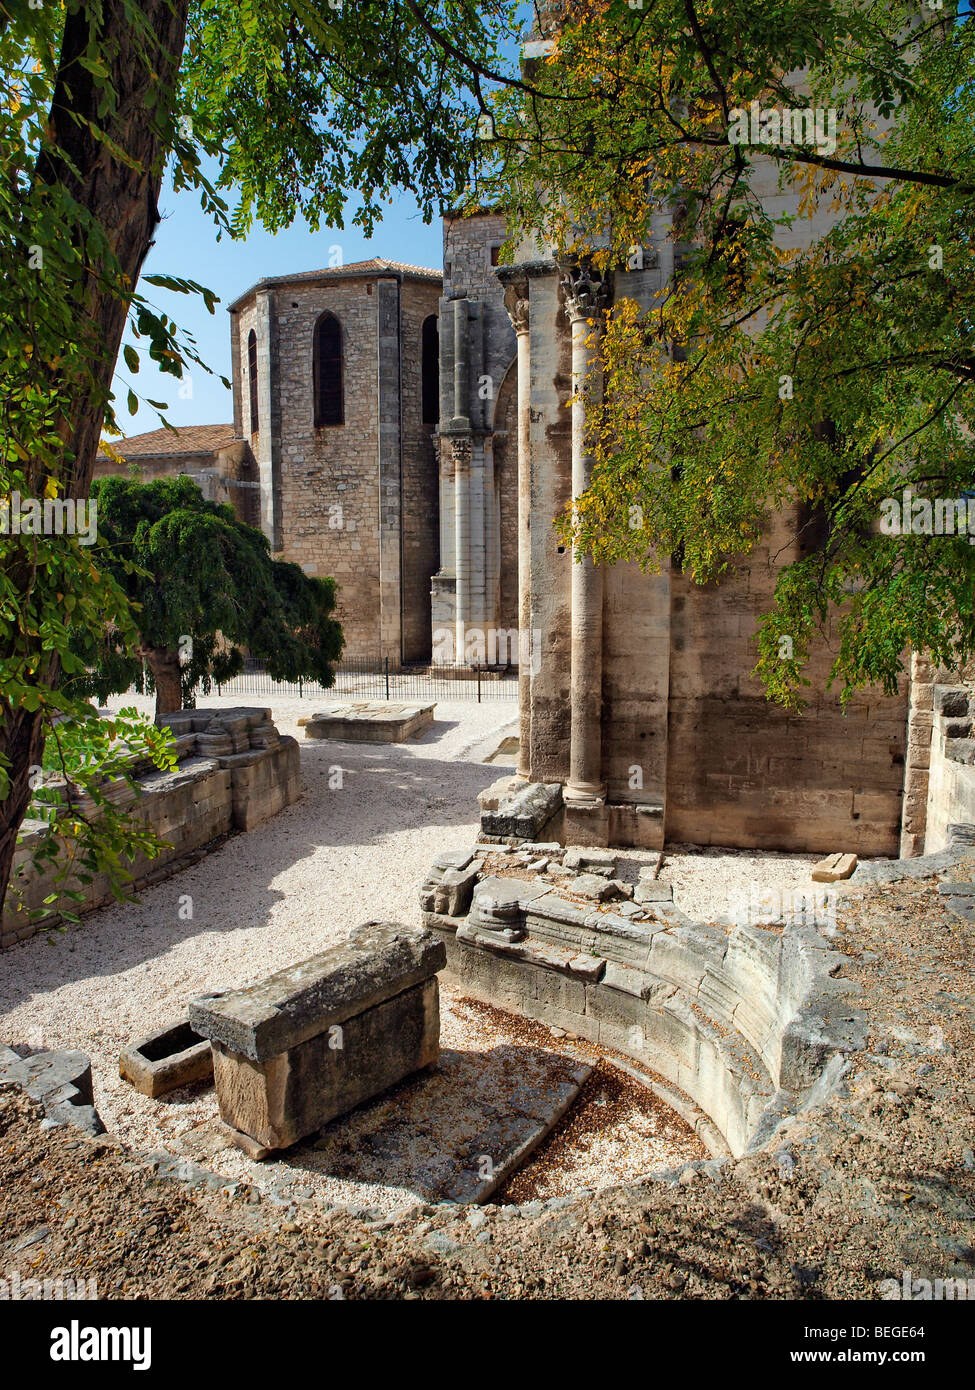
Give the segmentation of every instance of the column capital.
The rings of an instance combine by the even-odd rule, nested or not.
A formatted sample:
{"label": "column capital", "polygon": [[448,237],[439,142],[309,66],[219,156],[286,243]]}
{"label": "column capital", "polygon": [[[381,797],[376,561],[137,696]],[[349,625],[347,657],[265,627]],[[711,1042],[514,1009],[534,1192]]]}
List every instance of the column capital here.
{"label": "column capital", "polygon": [[587,256],[578,260],[562,260],[558,262],[565,309],[570,321],[599,320],[602,313],[612,302],[613,288],[611,275],[607,272],[599,272]]}
{"label": "column capital", "polygon": [[514,331],[519,335],[528,333],[529,327],[529,314],[530,308],[528,278],[509,281],[504,287],[504,300],[505,308]]}

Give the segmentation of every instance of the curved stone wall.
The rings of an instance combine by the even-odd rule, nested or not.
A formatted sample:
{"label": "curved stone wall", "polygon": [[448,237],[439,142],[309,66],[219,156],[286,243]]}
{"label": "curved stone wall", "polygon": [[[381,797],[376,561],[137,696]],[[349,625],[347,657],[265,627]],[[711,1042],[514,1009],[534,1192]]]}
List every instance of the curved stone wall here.
{"label": "curved stone wall", "polygon": [[[647,880],[632,888],[612,878],[613,855],[531,843],[512,848],[479,844],[472,853],[439,857],[420,896],[426,925],[445,940],[449,974],[468,994],[607,1046],[660,1076],[708,1116],[734,1157],[767,1142],[782,1116],[800,1108],[833,1057],[863,1046],[861,1020],[849,997],[850,985],[831,976],[843,959],[815,926],[796,917],[771,927],[713,926],[692,922],[669,900],[667,886]],[[707,1126],[696,1126],[707,1143]]]}

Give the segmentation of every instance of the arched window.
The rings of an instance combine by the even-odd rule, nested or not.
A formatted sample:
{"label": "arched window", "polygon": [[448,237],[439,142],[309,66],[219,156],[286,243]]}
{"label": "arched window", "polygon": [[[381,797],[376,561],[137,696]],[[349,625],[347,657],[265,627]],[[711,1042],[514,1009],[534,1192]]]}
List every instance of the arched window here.
{"label": "arched window", "polygon": [[342,331],[338,321],[331,313],[325,312],[316,323],[314,338],[314,359],[315,427],[344,424],[343,391]]}
{"label": "arched window", "polygon": [[427,424],[435,424],[439,422],[439,339],[437,315],[431,315],[423,321],[421,340],[421,395],[422,423]]}
{"label": "arched window", "polygon": [[252,434],[257,433],[259,428],[258,401],[257,344],[256,334],[253,329],[248,333],[247,348],[249,391],[250,428]]}

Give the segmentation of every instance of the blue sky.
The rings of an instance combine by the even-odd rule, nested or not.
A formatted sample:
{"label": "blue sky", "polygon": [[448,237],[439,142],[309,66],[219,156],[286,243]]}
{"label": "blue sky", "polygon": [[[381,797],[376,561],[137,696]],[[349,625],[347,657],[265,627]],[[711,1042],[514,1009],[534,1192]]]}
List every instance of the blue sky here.
{"label": "blue sky", "polygon": [[[393,205],[369,242],[357,227],[312,233],[303,221],[273,236],[256,224],[245,241],[216,240],[216,227],[200,209],[198,193],[177,192],[166,186],[159,202],[163,218],[142,274],[166,274],[193,280],[211,288],[221,299],[211,317],[201,297],[175,294],[142,284],[140,288],[148,300],[196,337],[200,356],[218,374],[230,376],[229,318],[225,307],[261,277],[315,269],[329,265],[331,248],[340,245],[343,265],[376,255],[439,269],[442,264],[442,231],[440,221],[425,226],[413,200],[403,196]],[[127,414],[126,397],[130,384],[140,396],[168,402],[167,419],[175,426],[232,421],[232,397],[218,379],[194,368],[186,387],[156,370],[145,354],[140,354],[143,364],[137,376],[128,372],[120,354],[115,383],[119,424],[126,436],[160,427],[157,411],[143,404],[135,417]],[[140,346],[127,332],[125,341]]]}

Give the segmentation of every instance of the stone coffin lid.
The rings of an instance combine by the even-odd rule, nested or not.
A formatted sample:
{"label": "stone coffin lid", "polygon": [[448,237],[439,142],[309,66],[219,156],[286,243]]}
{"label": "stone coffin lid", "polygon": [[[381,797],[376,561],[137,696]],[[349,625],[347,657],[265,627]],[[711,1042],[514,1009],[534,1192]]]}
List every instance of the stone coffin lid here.
{"label": "stone coffin lid", "polygon": [[369,922],[357,928],[348,941],[279,972],[251,986],[215,997],[206,996],[189,1004],[189,1021],[196,1032],[254,1061],[263,1062],[388,999],[434,975],[446,965],[445,944],[428,931],[393,923]]}

